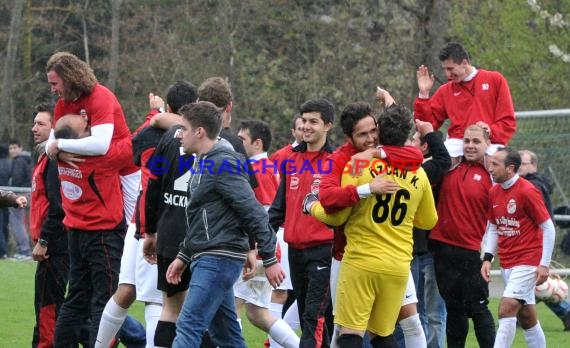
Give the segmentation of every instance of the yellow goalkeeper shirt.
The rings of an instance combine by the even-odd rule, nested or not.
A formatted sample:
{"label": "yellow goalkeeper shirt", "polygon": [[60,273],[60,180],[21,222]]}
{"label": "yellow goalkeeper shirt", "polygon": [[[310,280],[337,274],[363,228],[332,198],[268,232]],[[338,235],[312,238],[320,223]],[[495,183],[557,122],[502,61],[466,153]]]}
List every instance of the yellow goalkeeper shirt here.
{"label": "yellow goalkeeper shirt", "polygon": [[311,210],[311,214],[319,220],[329,225],[338,226],[346,222],[345,231],[347,241],[343,261],[356,267],[371,271],[404,276],[409,274],[410,263],[412,258],[413,240],[412,233],[414,226],[421,229],[429,230],[433,228],[437,222],[437,213],[430,184],[426,174],[422,168],[414,172],[392,167],[382,160],[375,160],[357,177],[350,176],[350,168],[344,168],[341,186],[352,185],[358,186],[371,182],[377,175],[385,175],[384,179],[393,180],[399,184],[400,188],[395,194],[372,195],[360,201],[356,206],[347,208],[335,214],[327,215],[320,204],[315,204]]}

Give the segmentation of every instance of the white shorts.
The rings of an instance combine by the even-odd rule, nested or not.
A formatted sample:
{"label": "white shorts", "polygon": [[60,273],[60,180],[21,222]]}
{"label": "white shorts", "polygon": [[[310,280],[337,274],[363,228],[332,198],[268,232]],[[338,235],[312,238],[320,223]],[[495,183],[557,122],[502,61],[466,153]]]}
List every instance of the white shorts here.
{"label": "white shorts", "polygon": [[413,278],[411,271],[410,272],[407,283],[406,290],[401,306],[404,306],[413,303],[417,303],[418,301],[416,293],[416,290]]}
{"label": "white shorts", "polygon": [[136,172],[120,177],[121,184],[123,196],[124,210],[125,214],[125,218],[128,223],[131,223],[132,217],[134,213],[136,204],[140,190],[141,170],[136,171]]}
{"label": "white shorts", "polygon": [[509,269],[500,269],[506,286],[503,293],[503,297],[516,299],[525,301],[528,305],[536,304],[535,296],[536,276],[536,266],[516,266]]}
{"label": "white shorts", "polygon": [[[451,138],[447,138],[444,143],[451,157],[458,157],[463,156],[463,139]],[[487,148],[486,153],[488,155],[492,155],[496,152],[499,147],[503,147],[505,145],[496,144],[492,144]]]}
{"label": "white shorts", "polygon": [[144,239],[137,240],[134,236],[136,228],[135,223],[130,223],[127,230],[121,262],[119,278],[119,284],[128,284],[135,285],[136,289],[136,300],[143,302],[149,302],[162,304],[162,293],[157,288],[157,265],[152,265],[143,259],[143,249]]}
{"label": "white shorts", "polygon": [[262,261],[258,260],[257,263],[257,270],[256,274],[252,279],[245,281],[240,277],[234,285],[234,296],[238,298],[242,299],[246,302],[262,308],[269,308],[271,302],[272,288],[268,280],[265,275],[265,269]]}
{"label": "white shorts", "polygon": [[333,309],[333,316],[335,313],[336,291],[337,289],[338,277],[340,269],[342,263],[334,258],[333,257],[331,264],[330,280],[331,298]]}
{"label": "white shorts", "polygon": [[281,226],[277,231],[276,235],[280,248],[281,254],[281,258],[280,263],[283,270],[285,274],[285,278],[278,288],[275,290],[293,290],[290,274],[289,264],[288,257],[288,244],[284,240],[284,230]]}

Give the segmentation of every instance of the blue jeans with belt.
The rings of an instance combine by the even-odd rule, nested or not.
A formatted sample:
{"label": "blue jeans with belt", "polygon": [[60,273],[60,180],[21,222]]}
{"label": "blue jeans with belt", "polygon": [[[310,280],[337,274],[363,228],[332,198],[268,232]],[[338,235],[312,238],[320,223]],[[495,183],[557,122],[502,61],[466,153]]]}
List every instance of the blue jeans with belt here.
{"label": "blue jeans with belt", "polygon": [[238,323],[235,308],[233,286],[241,273],[245,261],[222,256],[203,255],[191,262],[191,277],[189,289],[176,325],[176,336],[172,348],[199,348],[202,340],[203,333],[208,330],[214,345],[221,347],[245,348],[246,344],[241,334],[241,330]]}

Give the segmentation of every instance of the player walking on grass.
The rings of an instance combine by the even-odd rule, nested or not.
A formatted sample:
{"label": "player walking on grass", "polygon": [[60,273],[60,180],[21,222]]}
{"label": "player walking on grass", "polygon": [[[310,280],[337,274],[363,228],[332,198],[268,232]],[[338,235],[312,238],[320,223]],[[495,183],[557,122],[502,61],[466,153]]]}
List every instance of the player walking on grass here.
{"label": "player walking on grass", "polygon": [[332,330],[332,309],[330,303],[330,291],[329,286],[333,233],[331,229],[312,217],[303,215],[300,208],[306,194],[312,191],[318,191],[323,173],[329,170],[330,166],[326,160],[328,156],[334,149],[327,139],[328,131],[332,128],[334,119],[334,107],[327,99],[317,99],[308,101],[301,105],[300,111],[303,122],[303,142],[292,150],[285,167],[277,195],[269,211],[269,216],[272,227],[277,230],[284,222],[284,239],[288,244],[290,274],[297,302],[302,331],[300,347],[329,347]]}
{"label": "player walking on grass", "polygon": [[[252,279],[239,279],[234,287],[238,320],[241,324],[239,317],[240,310],[245,304],[247,318],[254,325],[269,334],[274,342],[286,348],[297,348],[299,344],[299,338],[289,325],[281,319],[281,312],[278,317],[273,317],[269,309],[271,301],[273,290],[264,274],[264,267],[260,258],[258,256],[257,265],[257,271]],[[274,164],[267,156],[267,151],[271,144],[272,136],[269,126],[261,121],[254,120],[241,122],[239,129],[238,136],[242,141],[253,167],[258,184],[254,190],[255,196],[259,203],[263,205],[265,209],[269,208],[275,197],[279,183],[279,175]],[[280,249],[278,245],[277,253],[280,254]]]}
{"label": "player walking on grass", "polygon": [[[221,112],[214,104],[207,102],[198,102],[186,106],[180,111],[183,116],[181,143],[186,153],[195,153],[196,157],[188,186],[190,199],[186,208],[187,224],[187,234],[176,259],[172,262],[167,271],[167,281],[175,285],[180,282],[183,271],[190,265],[192,273],[189,290],[177,323],[176,337],[172,347],[200,347],[203,332],[208,329],[216,346],[245,347],[245,343],[241,335],[235,311],[233,285],[238,278],[250,249],[250,238],[258,242],[258,254],[262,257],[268,279],[272,287],[279,286],[284,276],[275,256],[276,238],[268,223],[267,215],[261,205],[256,201],[252,190],[248,183],[247,173],[238,170],[239,157],[227,141],[218,138],[222,125]],[[249,261],[246,267],[255,267]]]}
{"label": "player walking on grass", "polygon": [[506,286],[499,305],[499,326],[494,344],[494,348],[505,348],[511,346],[515,336],[517,319],[520,322],[528,347],[546,348],[546,339],[537,317],[535,302],[535,286],[543,283],[548,277],[555,236],[555,228],[540,192],[534,185],[517,174],[521,163],[521,156],[511,148],[501,148],[492,156],[489,169],[496,185],[490,190],[489,197],[488,225],[483,247],[484,259],[481,269],[481,275],[485,281],[490,282],[491,263],[498,246],[498,252],[502,274]]}

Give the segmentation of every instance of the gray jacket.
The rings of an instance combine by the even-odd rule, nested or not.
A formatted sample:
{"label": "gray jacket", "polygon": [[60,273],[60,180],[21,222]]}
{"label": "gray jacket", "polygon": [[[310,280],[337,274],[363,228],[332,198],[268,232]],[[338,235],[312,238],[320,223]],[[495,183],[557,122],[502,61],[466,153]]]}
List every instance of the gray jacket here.
{"label": "gray jacket", "polygon": [[278,262],[275,256],[276,236],[268,222],[268,216],[263,207],[258,203],[248,182],[248,174],[244,157],[234,151],[232,145],[221,138],[216,145],[207,153],[195,160],[189,181],[189,200],[186,208],[187,228],[186,236],[180,247],[180,251],[177,257],[187,262],[204,255],[218,255],[245,260],[250,247],[250,241],[257,241],[258,253],[266,267]]}

